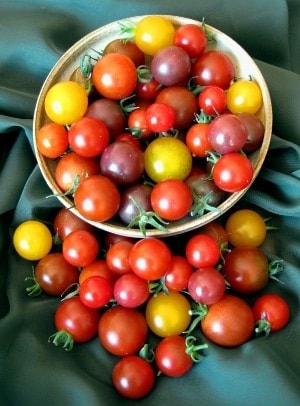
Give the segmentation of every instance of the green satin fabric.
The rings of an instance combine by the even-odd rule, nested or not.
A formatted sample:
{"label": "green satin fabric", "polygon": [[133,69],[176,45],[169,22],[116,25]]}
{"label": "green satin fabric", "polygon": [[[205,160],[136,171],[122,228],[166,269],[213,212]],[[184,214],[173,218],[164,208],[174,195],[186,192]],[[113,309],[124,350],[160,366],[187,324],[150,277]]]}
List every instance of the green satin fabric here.
{"label": "green satin fabric", "polygon": [[26,296],[24,278],[32,274],[31,264],[18,257],[11,246],[11,236],[16,225],[30,217],[49,222],[54,212],[60,205],[56,199],[44,199],[50,192],[36,164],[32,141],[32,117],[38,93],[46,76],[59,57],[79,38],[102,25],[120,18],[151,13],[171,14],[201,19],[225,32],[241,44],[257,62],[264,75],[270,90],[274,115],[273,135],[269,153],[257,180],[237,207],[254,207],[271,220],[278,230],[270,232],[263,248],[270,256],[284,260],[285,270],[281,277],[283,284],[271,282],[268,289],[283,294],[291,305],[291,321],[285,329],[267,338],[257,338],[238,348],[224,349],[209,343],[208,355],[183,378],[173,379],[161,376],[151,394],[138,403],[142,405],[162,404],[166,405],[251,406],[297,406],[300,400],[300,318],[299,313],[300,281],[300,56],[298,44],[300,39],[300,4],[298,0],[255,0],[244,2],[237,0],[211,0],[175,2],[171,0],[98,0],[83,1],[51,0],[16,0],[0,2],[0,265],[0,404],[4,406],[60,406],[64,404],[75,406],[96,406],[114,404],[132,405],[137,402],[125,400],[117,395],[111,384],[111,371],[116,360],[102,349],[97,339],[83,345],[78,345],[69,353],[48,343],[48,336],[54,332],[53,315],[59,300],[43,296],[33,299]]}

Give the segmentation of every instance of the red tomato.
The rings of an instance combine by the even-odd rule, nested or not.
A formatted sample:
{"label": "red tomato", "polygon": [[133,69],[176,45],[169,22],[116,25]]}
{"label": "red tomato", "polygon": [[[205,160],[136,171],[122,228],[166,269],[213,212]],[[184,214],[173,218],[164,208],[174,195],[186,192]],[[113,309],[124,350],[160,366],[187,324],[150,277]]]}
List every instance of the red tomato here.
{"label": "red tomato", "polygon": [[138,352],[143,346],[145,344],[148,333],[148,328],[146,320],[142,312],[136,309],[126,308],[118,305],[108,309],[100,318],[98,329],[98,335],[101,343],[106,350],[115,355],[122,356],[134,354]]}
{"label": "red tomato", "polygon": [[151,80],[139,80],[137,86],[137,96],[142,99],[147,100],[153,101],[161,91],[161,87],[158,81],[153,78],[149,79]]}
{"label": "red tomato", "polygon": [[164,103],[153,102],[148,108],[147,106],[145,120],[146,118],[146,128],[153,132],[166,132],[172,129],[175,123],[176,116],[175,111],[172,107]]}
{"label": "red tomato", "polygon": [[41,127],[37,133],[36,138],[36,142],[37,148],[42,155],[48,158],[54,159],[60,157],[67,149],[69,145],[68,142],[68,132],[64,126],[57,123],[52,122],[46,124]]}
{"label": "red tomato", "polygon": [[195,58],[201,55],[205,50],[207,43],[207,38],[205,33],[203,29],[195,24],[185,24],[177,28],[174,35],[174,43],[175,45],[183,48],[188,54],[191,58]]}
{"label": "red tomato", "polygon": [[110,280],[102,276],[91,276],[83,281],[80,286],[79,292],[79,296],[81,300],[85,306],[98,309],[107,305],[113,296],[113,286]]}
{"label": "red tomato", "polygon": [[171,266],[165,275],[165,279],[164,281],[166,286],[168,290],[178,291],[182,291],[186,289],[188,285],[188,281],[193,271],[193,267],[191,265],[184,256],[174,255],[172,258],[172,262]]}
{"label": "red tomato", "polygon": [[101,154],[109,143],[110,137],[109,130],[104,122],[92,117],[83,117],[72,124],[69,130],[68,137],[70,148],[79,155],[85,157],[95,157]]}
{"label": "red tomato", "polygon": [[115,100],[120,100],[130,96],[136,88],[137,80],[136,68],[134,62],[126,55],[118,53],[111,53],[106,55],[105,55],[98,60],[94,66],[92,74],[92,81],[97,91],[104,97]]}
{"label": "red tomato", "polygon": [[229,238],[226,230],[221,224],[216,221],[211,221],[203,226],[202,228],[201,226],[201,233],[207,234],[213,237],[217,242],[221,249],[227,247]]}
{"label": "red tomato", "polygon": [[99,259],[94,261],[90,264],[85,267],[82,268],[79,275],[79,284],[82,284],[87,278],[95,276],[101,276],[108,279],[113,284],[117,278],[117,275],[112,272],[109,268],[105,259]]}
{"label": "red tomato", "polygon": [[83,179],[75,191],[74,196],[74,204],[80,214],[89,220],[96,221],[105,221],[112,218],[118,211],[120,203],[120,193],[116,185],[107,177],[100,175],[94,175]]}
{"label": "red tomato", "polygon": [[224,263],[222,267],[222,270],[231,288],[235,291],[242,294],[250,294],[258,292],[265,288],[269,279],[269,265],[267,256],[259,249],[255,247],[236,247],[226,254]]}
{"label": "red tomato", "polygon": [[78,282],[79,278],[79,273],[77,267],[72,265],[68,262],[67,262],[62,253],[58,252],[54,252],[48,254],[39,260],[34,270],[34,277],[38,286],[45,292],[50,295],[57,296],[61,295],[73,284]]}
{"label": "red tomato", "polygon": [[109,53],[119,53],[127,55],[134,63],[136,67],[137,67],[144,64],[145,62],[145,56],[143,52],[138,48],[135,42],[131,41],[125,41],[122,39],[117,38],[111,41],[106,45],[103,51],[104,56],[105,55]]}
{"label": "red tomato", "polygon": [[133,272],[143,279],[149,280],[153,280],[160,279],[169,269],[172,263],[172,254],[169,247],[164,241],[154,238],[149,237],[137,241],[133,246],[129,254],[129,263]]}
{"label": "red tomato", "polygon": [[223,89],[227,89],[234,78],[235,71],[234,66],[232,62],[227,55],[220,51],[206,51],[199,56],[195,61],[192,66],[191,72],[191,76],[195,77],[194,80],[196,84],[202,86],[206,86],[213,85],[221,87]]}
{"label": "red tomato", "polygon": [[201,91],[198,97],[198,104],[201,111],[202,109],[204,113],[210,115],[217,115],[222,113],[226,106],[226,93],[221,87],[217,86],[207,86]]}
{"label": "red tomato", "polygon": [[200,233],[191,237],[188,241],[185,249],[186,257],[190,264],[196,268],[213,267],[217,264],[220,258],[220,249],[218,244],[214,238],[206,234]]}
{"label": "red tomato", "polygon": [[155,349],[155,361],[158,368],[160,372],[168,376],[175,377],[183,376],[191,369],[193,365],[193,361],[190,355],[186,353],[187,346],[186,348],[185,338],[182,336],[170,336],[162,339],[157,345]]}
{"label": "red tomato", "polygon": [[56,234],[59,238],[59,239],[63,241],[67,235],[74,231],[78,229],[83,229],[88,231],[93,232],[94,230],[93,226],[83,220],[74,214],[71,210],[66,208],[61,208],[56,214],[53,223],[53,229]]}
{"label": "red tomato", "polygon": [[146,107],[140,107],[136,109],[129,113],[128,118],[128,127],[129,131],[133,134],[133,136],[140,138],[146,138],[153,134],[152,130],[148,129],[146,119]]}
{"label": "red tomato", "polygon": [[258,333],[265,332],[267,336],[269,333],[277,331],[282,329],[288,323],[290,316],[290,311],[289,306],[286,300],[281,296],[277,294],[273,293],[266,293],[258,298],[255,302],[253,306],[253,312],[255,321],[257,326],[255,330],[257,334]]}
{"label": "red tomato", "polygon": [[123,396],[130,399],[139,399],[145,397],[150,392],[154,385],[155,381],[155,375],[153,369],[146,360],[136,355],[128,355],[119,360],[113,369],[112,378],[114,388]]}
{"label": "red tomato", "polygon": [[178,179],[166,179],[156,184],[153,188],[151,192],[150,199],[151,205],[154,211],[163,219],[172,221],[181,219],[189,213],[191,209],[193,202],[193,197],[192,192],[188,185],[182,180]]}
{"label": "red tomato", "polygon": [[92,263],[96,258],[99,252],[99,244],[97,239],[94,234],[86,230],[79,229],[74,231],[67,236],[64,240],[62,246],[62,251],[63,255],[67,262],[77,267],[84,267]]}
{"label": "red tomato", "polygon": [[125,307],[135,308],[140,306],[146,302],[149,296],[149,290],[148,281],[139,277],[132,272],[119,276],[114,285],[114,297],[117,303]]}
{"label": "red tomato", "polygon": [[232,347],[241,345],[250,339],[254,331],[254,318],[251,307],[243,300],[236,296],[225,294],[223,298],[209,307],[207,315],[201,320],[201,328],[204,335],[210,340],[216,344],[225,347]]}
{"label": "red tomato", "polygon": [[98,159],[94,158],[88,158],[80,156],[74,152],[70,152],[61,157],[58,162],[55,171],[55,179],[60,189],[64,192],[74,189],[75,183],[88,176],[97,174],[100,172]]}
{"label": "red tomato", "polygon": [[198,302],[205,305],[211,305],[215,303],[221,299],[225,295],[226,286],[225,281],[223,277],[215,268],[211,267],[206,267],[195,270],[191,275],[188,282],[188,291],[194,301]]}
{"label": "red tomato", "polygon": [[[78,296],[76,296],[65,300],[60,303],[55,313],[54,323],[58,333],[57,333],[49,338],[53,338],[53,343],[58,345],[62,342],[65,349],[67,350],[71,350],[74,342],[77,343],[82,343],[91,340],[97,333],[99,318],[99,313],[97,309],[88,308],[83,304]],[[63,331],[68,333],[68,337],[64,337]]]}
{"label": "red tomato", "polygon": [[214,164],[212,176],[215,183],[220,189],[230,193],[240,191],[250,185],[252,181],[253,177],[253,168],[251,162],[248,157],[244,156],[237,152],[232,152],[221,156],[215,164]]}
{"label": "red tomato", "polygon": [[209,123],[196,123],[191,126],[187,131],[186,136],[186,143],[193,156],[201,157],[203,158],[209,156],[209,151],[213,150],[213,149],[208,139],[208,133]]}
{"label": "red tomato", "polygon": [[106,261],[107,265],[112,272],[119,276],[127,273],[132,272],[131,268],[129,264],[129,255],[130,251],[134,244],[133,242],[125,240],[120,240],[122,241],[118,241],[109,247],[106,253]]}

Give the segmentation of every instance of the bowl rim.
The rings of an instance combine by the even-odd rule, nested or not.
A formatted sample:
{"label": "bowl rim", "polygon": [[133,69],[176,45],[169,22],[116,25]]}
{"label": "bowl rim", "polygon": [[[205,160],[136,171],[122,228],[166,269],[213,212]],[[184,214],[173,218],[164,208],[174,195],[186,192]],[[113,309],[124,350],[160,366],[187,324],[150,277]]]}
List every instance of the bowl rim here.
{"label": "bowl rim", "polygon": [[[46,123],[41,119],[48,120],[44,111],[44,98],[49,88],[58,80],[63,80],[62,70],[68,66],[71,71],[70,64],[78,67],[78,59],[85,51],[90,50],[95,41],[99,39],[104,32],[107,35],[114,33],[118,24],[128,21],[135,23],[150,15],[139,15],[125,18],[108,23],[86,34],[63,53],[54,65],[46,77],[40,90],[35,106],[33,118],[33,140],[34,152],[43,177],[53,194],[60,202],[77,216],[95,227],[104,231],[128,237],[137,238],[143,238],[144,236],[139,228],[128,228],[120,223],[116,223],[112,220],[101,222],[97,222],[89,220],[82,216],[73,205],[73,201],[67,196],[61,196],[61,191],[55,183],[52,172],[54,163],[39,153],[36,143],[36,135],[42,123]],[[232,193],[213,211],[209,211],[200,217],[193,218],[189,217],[189,221],[180,220],[176,222],[172,222],[167,226],[168,232],[150,228],[146,230],[146,236],[159,238],[182,234],[199,228],[221,216],[235,205],[244,195],[249,190],[260,171],[267,154],[271,140],[273,120],[273,116],[271,99],[268,87],[264,77],[257,64],[247,51],[237,42],[225,33],[218,29],[210,25],[205,23],[207,30],[211,32],[217,37],[222,37],[223,43],[230,44],[233,48],[238,50],[240,55],[250,61],[252,66],[251,69],[255,71],[255,80],[259,83],[262,94],[265,132],[262,144],[258,150],[254,151],[251,155],[254,166],[254,171],[252,180],[246,188],[240,191]],[[179,16],[167,14],[154,14],[157,16],[162,16],[168,19],[176,26],[193,23],[201,26],[202,22],[195,19]]]}

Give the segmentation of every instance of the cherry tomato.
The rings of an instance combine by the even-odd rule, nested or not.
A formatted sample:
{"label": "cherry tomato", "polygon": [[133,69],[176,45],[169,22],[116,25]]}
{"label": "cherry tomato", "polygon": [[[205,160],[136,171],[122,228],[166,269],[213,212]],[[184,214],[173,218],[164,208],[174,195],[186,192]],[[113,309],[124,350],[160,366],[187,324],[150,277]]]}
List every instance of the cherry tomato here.
{"label": "cherry tomato", "polygon": [[72,81],[61,81],[53,85],[48,91],[46,95],[44,104],[46,113],[50,120],[56,123],[63,125],[71,124],[82,117],[86,112],[88,105],[88,97],[87,93],[79,83]]}
{"label": "cherry tomato", "polygon": [[248,113],[255,114],[259,111],[263,103],[262,94],[259,85],[255,81],[251,80],[240,79],[232,83],[229,87],[227,91],[227,106],[230,111],[235,114],[245,112],[243,113]]}
{"label": "cherry tomato", "polygon": [[164,137],[160,138],[157,138],[150,143],[147,147],[144,154],[145,170],[147,174],[154,182],[156,182],[171,178],[184,180],[189,174],[192,167],[192,156],[187,146],[183,142],[176,138],[172,137]]}
{"label": "cherry tomato", "polygon": [[129,355],[120,359],[116,364],[113,370],[112,375],[113,386],[118,392],[120,394],[126,398],[133,399],[140,399],[146,396],[150,392],[154,385],[155,381],[155,375],[153,369],[146,360],[136,355]]}
{"label": "cherry tomato", "polygon": [[[58,332],[66,331],[72,338],[75,343],[82,343],[90,340],[97,335],[97,331],[99,319],[99,314],[98,310],[86,307],[80,300],[79,295],[65,300],[60,303],[55,313],[54,322],[55,322],[55,326]],[[72,349],[66,346],[65,349]]]}
{"label": "cherry tomato", "polygon": [[141,138],[146,138],[152,135],[153,133],[154,132],[147,127],[146,114],[147,108],[145,107],[140,107],[130,112],[128,116],[128,128],[131,133],[135,136]]}
{"label": "cherry tomato", "polygon": [[18,225],[13,234],[13,245],[17,253],[24,259],[32,261],[39,260],[50,252],[53,243],[52,236],[50,231],[46,225],[40,221],[36,220],[27,220]]}
{"label": "cherry tomato", "polygon": [[187,130],[186,137],[186,143],[193,156],[205,158],[209,155],[209,151],[214,150],[210,143],[208,139],[208,133],[209,123],[195,123]]}
{"label": "cherry tomato", "polygon": [[129,264],[129,254],[134,244],[133,242],[124,240],[116,242],[107,249],[106,256],[106,261],[107,265],[112,272],[119,276],[127,273],[132,272],[131,268]]}
{"label": "cherry tomato", "polygon": [[160,337],[164,337],[178,335],[185,331],[190,324],[191,318],[189,312],[191,308],[190,304],[186,297],[181,292],[171,291],[167,294],[160,292],[156,295],[151,297],[147,303],[145,313],[148,326],[153,333]]}
{"label": "cherry tomato", "polygon": [[249,209],[240,209],[230,214],[226,222],[225,227],[229,240],[231,244],[237,247],[257,247],[261,245],[264,241],[266,237],[267,231],[265,222],[261,215],[257,212],[253,210]]}
{"label": "cherry tomato", "polygon": [[286,300],[281,296],[277,294],[273,293],[266,293],[258,298],[253,305],[253,312],[255,321],[257,326],[255,332],[260,333],[264,331],[267,335],[272,332],[278,331],[285,327],[289,320],[290,316],[290,311],[289,306]]}
{"label": "cherry tomato", "polygon": [[109,132],[107,127],[104,122],[92,117],[83,117],[71,125],[68,134],[68,139],[70,148],[79,155],[87,158],[95,157],[101,154],[107,146],[109,142],[110,138]]}
{"label": "cherry tomato", "polygon": [[228,88],[235,75],[235,71],[234,66],[232,62],[226,54],[220,51],[214,51],[213,50],[204,52],[197,58],[193,64],[191,71],[191,76],[194,77],[195,84],[202,86],[206,86],[213,85],[218,86],[225,90]]}
{"label": "cherry tomato", "polygon": [[253,179],[253,168],[251,162],[248,157],[244,156],[237,152],[233,152],[222,155],[213,166],[213,174],[212,172],[213,179],[216,184],[220,189],[225,191],[231,193],[242,190],[250,185]]}
{"label": "cherry tomato", "polygon": [[188,290],[193,300],[202,304],[207,305],[211,305],[215,303],[221,299],[225,295],[226,286],[225,281],[223,277],[215,268],[211,267],[206,267],[195,270],[191,275],[188,282]]}
{"label": "cherry tomato", "polygon": [[105,47],[103,51],[103,55],[105,55],[111,53],[119,53],[127,55],[134,63],[136,67],[141,66],[139,65],[144,65],[145,61],[145,56],[143,52],[139,49],[135,42],[131,41],[124,41],[123,39],[117,38],[118,39],[111,40]]}
{"label": "cherry tomato", "polygon": [[188,54],[191,58],[195,58],[201,55],[205,50],[207,43],[207,38],[205,33],[203,29],[195,24],[185,24],[179,27],[178,27],[175,33],[174,38],[174,43],[175,45],[183,48]]}
{"label": "cherry tomato", "polygon": [[177,179],[167,179],[158,183],[153,187],[150,197],[151,205],[154,211],[162,218],[166,220],[172,220],[170,221],[178,220],[186,216],[190,212],[193,202],[193,197],[192,192],[190,188],[183,180]]}
{"label": "cherry tomato", "polygon": [[149,237],[137,241],[133,246],[129,254],[129,264],[132,270],[135,274],[143,279],[150,281],[159,279],[164,276],[167,271],[171,265],[172,261],[172,254],[170,249],[166,243],[160,239]]}
{"label": "cherry tomato", "polygon": [[186,289],[188,285],[188,281],[193,271],[193,267],[191,265],[184,256],[178,255],[173,255],[171,267],[169,269],[166,273],[164,279],[165,284],[168,290],[181,291]]}
{"label": "cherry tomato", "polygon": [[36,142],[37,148],[42,155],[48,158],[52,159],[60,157],[67,149],[69,145],[68,140],[68,132],[64,126],[60,124],[51,122],[44,125],[38,130],[36,137]]}
{"label": "cherry tomato", "polygon": [[257,115],[249,113],[237,113],[237,117],[243,121],[246,127],[247,131],[247,138],[246,142],[243,147],[243,150],[246,154],[256,150],[261,146],[264,136],[265,128],[263,123],[261,119]]}
{"label": "cherry tomato", "polygon": [[132,272],[123,275],[119,277],[116,281],[114,285],[114,297],[118,304],[122,305],[124,307],[134,308],[140,306],[146,302],[149,296],[149,290],[148,281],[139,277]]}
{"label": "cherry tomato", "polygon": [[220,258],[220,248],[218,244],[214,238],[209,235],[203,233],[199,233],[189,238],[185,248],[185,254],[188,261],[193,267],[197,268],[214,267],[218,262]]}
{"label": "cherry tomato", "polygon": [[162,339],[157,345],[155,349],[155,361],[158,368],[160,372],[168,376],[175,377],[179,377],[184,375],[191,369],[193,365],[193,361],[190,355],[186,353],[186,347],[185,338],[182,336],[170,336]]}
{"label": "cherry tomato", "polygon": [[222,113],[226,106],[226,94],[224,90],[220,87],[216,86],[207,86],[201,91],[198,97],[198,104],[200,109],[204,111],[205,114],[212,115],[216,115]]}
{"label": "cherry tomato", "polygon": [[229,240],[227,232],[223,225],[222,225],[216,221],[212,221],[208,223],[201,227],[201,233],[207,234],[213,237],[216,241],[221,249],[223,248],[221,247],[225,248],[228,246],[228,242]]}
{"label": "cherry tomato", "polygon": [[269,279],[269,264],[267,256],[259,249],[255,247],[234,247],[225,257],[225,261],[222,267],[222,270],[231,288],[235,291],[241,294],[250,294],[258,292],[265,288]]}
{"label": "cherry tomato", "polygon": [[109,268],[105,259],[99,259],[94,261],[90,264],[82,268],[79,275],[79,284],[81,285],[87,278],[95,276],[101,276],[108,279],[113,284],[117,278],[117,275],[112,272]]}
{"label": "cherry tomato", "polygon": [[254,318],[251,307],[242,299],[233,295],[225,294],[223,298],[209,307],[207,315],[201,320],[201,328],[204,335],[215,344],[225,347],[233,347],[241,345],[250,339],[254,331]]}
{"label": "cherry tomato", "polygon": [[80,214],[89,220],[98,221],[105,221],[113,217],[117,213],[120,203],[120,193],[115,183],[105,176],[101,175],[93,175],[81,180],[74,194],[74,204]]}
{"label": "cherry tomato", "polygon": [[79,294],[80,299],[85,306],[98,309],[106,306],[113,297],[113,286],[110,280],[102,276],[91,276],[83,281],[80,285]]}
{"label": "cherry tomato", "polygon": [[41,258],[36,265],[34,271],[34,277],[37,283],[43,291],[50,295],[55,296],[59,296],[63,294],[72,284],[78,283],[79,277],[78,268],[68,263],[61,252],[52,252],[54,253],[49,253]]}
{"label": "cherry tomato", "polygon": [[185,87],[181,86],[170,86],[162,89],[159,93],[155,100],[156,102],[160,103],[164,103],[170,106],[174,109],[175,113],[175,117],[174,128],[178,130],[182,130],[186,129],[191,126],[195,118],[195,114],[197,113],[198,109],[197,99],[191,91]]}
{"label": "cherry tomato", "polygon": [[62,252],[65,259],[71,264],[77,267],[84,267],[92,263],[96,258],[99,252],[99,244],[97,239],[94,234],[86,230],[79,229],[70,233],[64,240],[62,246]]}
{"label": "cherry tomato", "polygon": [[83,229],[94,233],[94,229],[92,225],[86,222],[73,213],[70,209],[63,207],[56,214],[53,221],[53,230],[59,239],[63,241],[67,235],[74,231],[78,229]]}
{"label": "cherry tomato", "polygon": [[150,80],[139,80],[137,86],[137,91],[136,89],[137,95],[138,97],[144,100],[148,100],[152,101],[157,97],[161,90],[161,86],[160,86],[159,82],[152,77]]}
{"label": "cherry tomato", "polygon": [[118,53],[109,53],[99,59],[94,66],[92,73],[92,81],[97,91],[104,97],[115,100],[120,100],[130,96],[134,91],[136,87],[137,81],[136,67],[132,60],[126,55]]}
{"label": "cherry tomato", "polygon": [[135,31],[135,36],[134,40],[137,45],[145,54],[153,56],[157,52],[162,49],[173,44],[175,29],[171,22],[166,18],[162,16],[154,16],[146,16],[136,24]]}
{"label": "cherry tomato", "polygon": [[153,132],[166,132],[172,129],[174,125],[176,116],[173,108],[167,104],[163,103],[154,102],[147,108],[145,113],[146,127],[149,130]]}
{"label": "cherry tomato", "polygon": [[154,78],[161,84],[165,86],[173,86],[181,83],[187,82],[191,68],[191,60],[187,52],[183,48],[173,45],[172,46],[166,47],[156,52],[152,59],[151,64],[151,72]]}
{"label": "cherry tomato", "polygon": [[148,333],[148,328],[146,320],[142,312],[138,310],[117,305],[106,310],[100,318],[98,329],[98,334],[100,342],[107,351],[115,355],[120,356],[131,355],[137,353],[142,348],[146,341]]}
{"label": "cherry tomato", "polygon": [[58,185],[63,192],[66,192],[73,189],[76,182],[81,180],[91,175],[95,175],[99,173],[99,161],[95,158],[88,158],[80,156],[74,152],[70,152],[61,157],[58,162],[54,172],[55,179]]}

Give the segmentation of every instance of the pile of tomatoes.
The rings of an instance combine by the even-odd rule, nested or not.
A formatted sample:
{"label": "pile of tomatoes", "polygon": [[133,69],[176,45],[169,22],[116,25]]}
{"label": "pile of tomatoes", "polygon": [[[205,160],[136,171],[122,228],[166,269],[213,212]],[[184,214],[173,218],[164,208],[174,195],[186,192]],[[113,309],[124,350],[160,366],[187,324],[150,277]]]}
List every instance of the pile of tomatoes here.
{"label": "pile of tomatoes", "polygon": [[261,89],[252,77],[236,78],[233,62],[224,52],[208,49],[207,44],[213,39],[204,25],[188,24],[176,27],[167,19],[162,16],[150,16],[144,18],[136,24],[121,24],[120,29],[120,38],[114,39],[94,56],[87,54],[83,55],[79,66],[72,74],[69,80],[58,82],[49,89],[44,100],[45,111],[50,121],[43,125],[36,135],[36,144],[40,154],[55,161],[55,181],[63,194],[68,194],[73,198],[75,207],[84,218],[92,221],[101,222],[113,219],[129,227],[139,226],[145,235],[146,226],[163,228],[170,222],[193,216],[201,216],[206,211],[215,209],[229,194],[243,189],[251,184],[253,177],[253,168],[248,154],[261,146],[264,134],[264,126],[258,114],[263,105]]}
{"label": "pile of tomatoes", "polygon": [[150,237],[135,239],[99,231],[76,216],[65,207],[56,212],[49,228],[37,220],[24,221],[16,229],[13,236],[14,247],[20,256],[34,262],[33,275],[26,278],[26,293],[32,297],[42,294],[61,299],[54,315],[55,333],[49,336],[49,341],[70,351],[74,345],[96,339],[107,352],[118,358],[112,373],[112,383],[119,393],[128,398],[137,399],[147,395],[154,387],[157,377],[161,374],[176,378],[185,374],[208,353],[210,341],[225,348],[239,346],[261,333],[268,335],[283,328],[288,322],[290,315],[289,305],[282,295],[264,291],[271,278],[277,279],[277,275],[283,268],[281,261],[270,260],[259,246],[264,242],[267,231],[266,223],[259,213],[250,209],[241,209],[234,211],[218,222],[214,221],[191,233],[185,235],[160,239]]}

